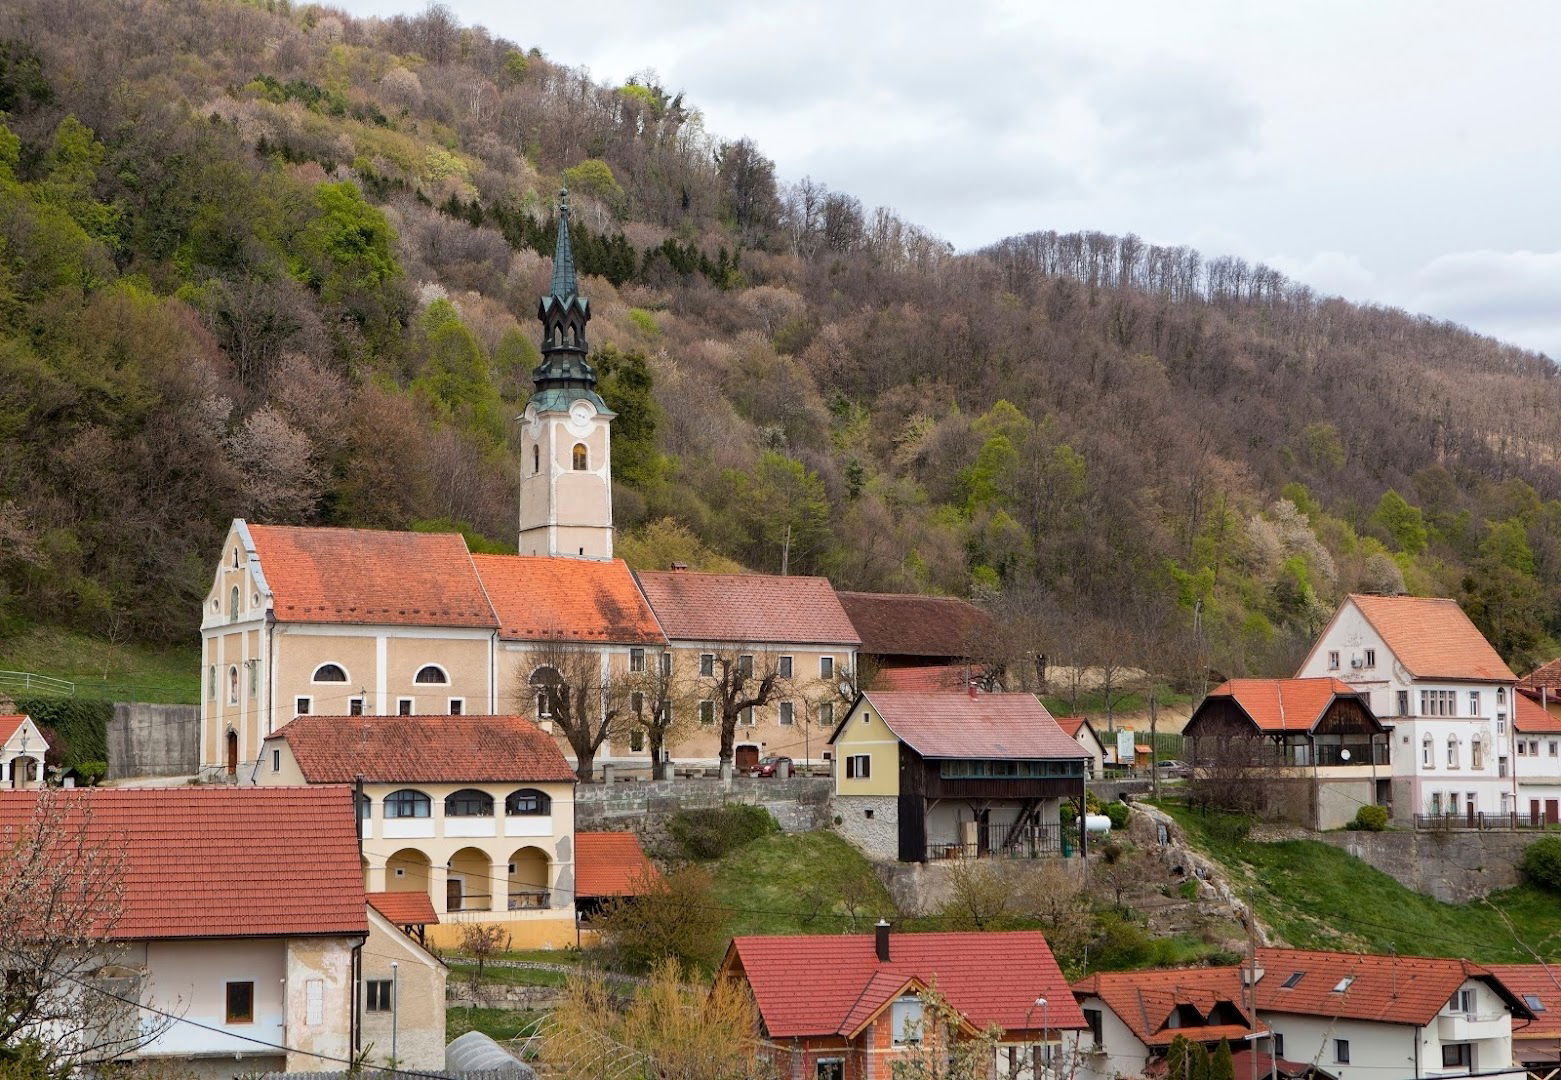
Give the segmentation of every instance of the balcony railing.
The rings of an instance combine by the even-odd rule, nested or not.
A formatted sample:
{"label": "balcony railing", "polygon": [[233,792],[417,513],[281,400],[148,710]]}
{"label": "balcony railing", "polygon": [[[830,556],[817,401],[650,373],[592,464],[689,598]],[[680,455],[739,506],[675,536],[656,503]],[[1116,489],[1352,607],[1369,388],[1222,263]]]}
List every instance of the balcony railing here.
{"label": "balcony railing", "polygon": [[1526,829],[1544,829],[1550,824],[1543,815],[1515,812],[1471,812],[1466,810],[1448,813],[1413,815],[1414,829],[1422,831],[1504,831]]}
{"label": "balcony railing", "polygon": [[451,896],[447,898],[447,910],[454,912],[465,911],[485,911],[491,909],[491,894],[478,894],[466,893],[459,896]]}
{"label": "balcony railing", "polygon": [[1031,824],[1016,829],[1011,824],[968,827],[959,839],[929,842],[927,849],[928,861],[994,857],[1028,859],[1060,856],[1062,852],[1062,827],[1057,824]]}
{"label": "balcony railing", "polygon": [[531,910],[546,909],[550,907],[550,893],[544,889],[540,891],[510,892],[508,899],[508,910]]}
{"label": "balcony railing", "polygon": [[1385,742],[1304,743],[1296,742],[1280,745],[1252,743],[1236,752],[1227,747],[1219,748],[1214,744],[1198,747],[1198,740],[1188,740],[1191,749],[1189,759],[1195,768],[1216,768],[1222,765],[1261,768],[1295,768],[1356,766],[1365,767],[1387,767],[1390,763],[1390,748]]}

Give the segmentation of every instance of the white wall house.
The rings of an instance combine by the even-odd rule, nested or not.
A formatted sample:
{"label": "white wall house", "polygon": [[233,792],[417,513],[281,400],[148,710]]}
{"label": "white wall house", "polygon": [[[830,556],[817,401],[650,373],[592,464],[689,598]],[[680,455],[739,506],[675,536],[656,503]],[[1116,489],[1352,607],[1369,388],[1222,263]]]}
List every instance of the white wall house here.
{"label": "white wall house", "polygon": [[24,714],[0,715],[0,789],[24,789],[42,787],[45,778],[44,759],[49,746],[41,731],[32,719]]}
{"label": "white wall house", "polygon": [[1372,712],[1392,729],[1393,804],[1395,817],[1510,813],[1516,806],[1512,753],[1515,676],[1454,600],[1400,596],[1350,595],[1338,608],[1297,672],[1298,678],[1333,676],[1369,697]]}
{"label": "white wall house", "polygon": [[1516,789],[1515,801],[1519,820],[1533,825],[1561,823],[1561,714],[1561,705],[1546,687],[1537,697],[1520,685],[1515,704],[1510,756]]}

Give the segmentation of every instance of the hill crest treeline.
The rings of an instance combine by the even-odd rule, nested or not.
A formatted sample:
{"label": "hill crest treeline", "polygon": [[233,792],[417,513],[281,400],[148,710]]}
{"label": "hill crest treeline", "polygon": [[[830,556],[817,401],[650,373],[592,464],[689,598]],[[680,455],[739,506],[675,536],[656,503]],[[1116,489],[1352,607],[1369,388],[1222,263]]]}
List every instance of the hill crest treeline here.
{"label": "hill crest treeline", "polygon": [[554,192],[569,183],[605,395],[620,415],[614,438],[621,549],[637,565],[743,566],[829,574],[840,587],[972,594],[1005,613],[1003,652],[1151,666],[1192,681],[1202,673],[1282,673],[1343,591],[1404,589],[1458,596],[1516,666],[1551,655],[1561,634],[1561,389],[1550,361],[1445,323],[1315,295],[1268,268],[1103,234],[1028,233],[965,256],[897,216],[810,180],[783,186],[758,146],[707,134],[695,106],[647,78],[612,87],[431,7],[417,17],[359,20],[329,9],[221,0],[20,0],[0,16],[0,638],[39,621],[152,640],[188,640],[227,520],[463,529],[478,547],[514,544],[517,477],[510,440],[537,356],[531,311],[548,278]]}

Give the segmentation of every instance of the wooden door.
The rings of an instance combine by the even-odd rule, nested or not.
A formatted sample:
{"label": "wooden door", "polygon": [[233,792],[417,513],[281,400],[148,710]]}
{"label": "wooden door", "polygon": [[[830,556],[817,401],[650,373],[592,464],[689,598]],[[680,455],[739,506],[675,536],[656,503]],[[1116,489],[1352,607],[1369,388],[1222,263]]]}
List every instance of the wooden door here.
{"label": "wooden door", "polygon": [[236,732],[230,730],[227,734],[226,745],[226,773],[230,776],[236,775],[238,764],[238,737]]}
{"label": "wooden door", "polygon": [[448,878],[447,883],[447,911],[455,912],[462,910],[463,894],[463,881],[459,878]]}
{"label": "wooden door", "polygon": [[1561,823],[1561,800],[1549,799],[1545,801],[1545,820],[1548,825],[1553,825]]}
{"label": "wooden door", "polygon": [[745,772],[756,766],[759,760],[759,751],[757,747],[751,746],[736,746],[734,752],[735,771]]}
{"label": "wooden door", "polygon": [[1529,803],[1529,808],[1530,824],[1536,826],[1540,823],[1540,801],[1536,799],[1531,799]]}

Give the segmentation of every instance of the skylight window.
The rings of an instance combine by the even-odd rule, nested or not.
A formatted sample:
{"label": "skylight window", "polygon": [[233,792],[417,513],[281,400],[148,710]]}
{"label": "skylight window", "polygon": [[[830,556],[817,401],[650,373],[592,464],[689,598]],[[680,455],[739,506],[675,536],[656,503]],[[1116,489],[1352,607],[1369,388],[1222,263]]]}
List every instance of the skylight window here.
{"label": "skylight window", "polygon": [[1332,992],[1341,993],[1347,990],[1355,980],[1355,976],[1346,976],[1339,981],[1333,988]]}
{"label": "skylight window", "polygon": [[1288,989],[1293,988],[1298,985],[1304,976],[1305,972],[1294,972],[1282,983],[1282,988]]}
{"label": "skylight window", "polygon": [[1546,1011],[1544,1005],[1538,995],[1524,994],[1523,999],[1527,1007],[1533,1012],[1542,1012]]}

